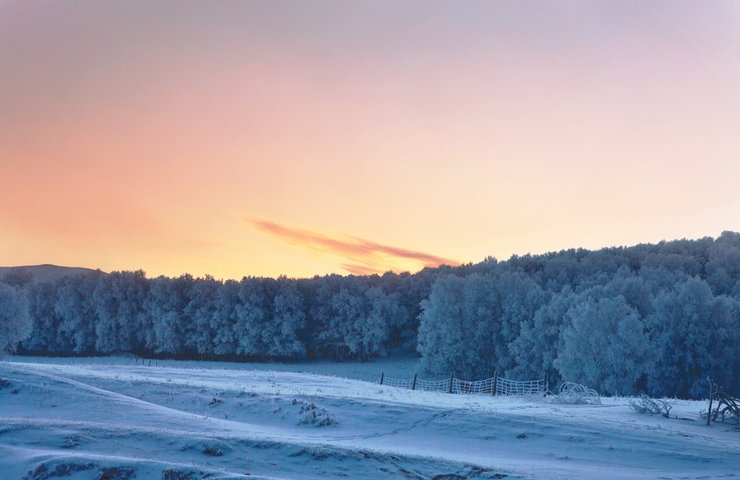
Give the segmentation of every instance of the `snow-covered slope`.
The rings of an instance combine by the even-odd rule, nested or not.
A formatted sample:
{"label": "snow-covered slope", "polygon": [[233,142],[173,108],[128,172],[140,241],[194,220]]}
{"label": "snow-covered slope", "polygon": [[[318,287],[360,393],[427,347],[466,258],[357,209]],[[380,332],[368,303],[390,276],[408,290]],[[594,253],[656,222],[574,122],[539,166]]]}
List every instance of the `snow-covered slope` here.
{"label": "snow-covered slope", "polygon": [[228,365],[169,362],[165,365],[143,365],[131,359],[75,361],[12,358],[0,364],[0,479],[39,479],[63,477],[73,479],[129,478],[146,479],[257,478],[306,479],[350,478],[355,479],[397,478],[404,479],[514,478],[551,479],[580,478],[728,478],[740,475],[740,433],[721,423],[707,427],[699,417],[707,402],[673,401],[672,419],[635,413],[624,398],[604,399],[601,405],[557,405],[534,399],[440,394],[397,389],[360,380],[298,372],[233,368]]}

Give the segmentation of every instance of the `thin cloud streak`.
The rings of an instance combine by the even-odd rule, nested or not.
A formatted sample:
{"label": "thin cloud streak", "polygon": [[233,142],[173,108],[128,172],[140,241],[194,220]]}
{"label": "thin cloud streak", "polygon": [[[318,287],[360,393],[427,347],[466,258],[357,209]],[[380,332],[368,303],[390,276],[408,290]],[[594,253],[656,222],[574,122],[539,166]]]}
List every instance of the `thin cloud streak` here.
{"label": "thin cloud streak", "polygon": [[380,274],[384,273],[382,269],[374,268],[367,266],[351,264],[344,263],[340,266],[351,275],[362,276],[367,276],[376,274]]}
{"label": "thin cloud streak", "polygon": [[426,253],[381,244],[357,237],[349,236],[331,236],[307,230],[292,228],[259,218],[248,219],[250,224],[258,230],[280,240],[316,254],[327,254],[340,257],[346,261],[339,264],[341,268],[352,274],[359,275],[365,275],[384,272],[390,270],[399,270],[399,265],[407,265],[411,263],[418,265],[419,269],[426,267],[436,267],[440,265],[459,265],[460,262],[450,259]]}

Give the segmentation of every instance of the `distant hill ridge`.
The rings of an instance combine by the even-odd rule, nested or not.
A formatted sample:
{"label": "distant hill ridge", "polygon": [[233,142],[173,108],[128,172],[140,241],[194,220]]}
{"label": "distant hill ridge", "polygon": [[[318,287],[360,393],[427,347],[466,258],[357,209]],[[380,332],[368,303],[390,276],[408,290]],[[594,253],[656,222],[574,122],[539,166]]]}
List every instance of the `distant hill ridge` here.
{"label": "distant hill ridge", "polygon": [[41,265],[9,267],[0,267],[0,281],[5,280],[7,275],[16,276],[20,279],[24,279],[26,283],[33,283],[51,281],[67,276],[93,272],[97,271],[94,269],[79,267],[69,267],[46,264]]}

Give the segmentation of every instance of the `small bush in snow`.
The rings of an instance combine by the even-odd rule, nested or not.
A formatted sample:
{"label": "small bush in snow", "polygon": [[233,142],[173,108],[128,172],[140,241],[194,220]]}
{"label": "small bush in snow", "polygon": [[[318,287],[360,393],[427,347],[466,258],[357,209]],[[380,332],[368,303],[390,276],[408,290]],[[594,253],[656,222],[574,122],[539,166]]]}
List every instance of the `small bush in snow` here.
{"label": "small bush in snow", "polygon": [[318,407],[313,403],[309,403],[301,402],[301,406],[299,414],[299,418],[298,425],[313,425],[317,427],[330,426],[336,425],[339,423],[336,418],[328,413],[324,408]]}
{"label": "small bush in snow", "polygon": [[216,442],[204,442],[202,450],[204,454],[216,457],[224,456],[222,455],[229,450],[229,447],[223,444]]}
{"label": "small bush in snow", "polygon": [[651,398],[645,395],[643,395],[636,399],[631,399],[629,402],[630,407],[638,413],[659,414],[669,419],[670,410],[672,409],[672,405],[668,402],[664,400]]}

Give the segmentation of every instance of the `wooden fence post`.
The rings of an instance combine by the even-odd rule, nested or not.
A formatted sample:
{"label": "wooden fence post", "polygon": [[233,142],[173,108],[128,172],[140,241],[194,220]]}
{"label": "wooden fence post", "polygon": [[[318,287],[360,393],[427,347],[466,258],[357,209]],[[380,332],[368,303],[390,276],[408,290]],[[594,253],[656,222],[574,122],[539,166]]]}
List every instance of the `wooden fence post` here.
{"label": "wooden fence post", "polygon": [[383,385],[384,379],[384,372],[381,373],[380,381],[380,385]]}
{"label": "wooden fence post", "polygon": [[453,392],[453,387],[454,373],[451,373],[450,378],[449,389],[449,393],[452,394]]}
{"label": "wooden fence post", "polygon": [[709,401],[709,407],[707,417],[707,423],[708,427],[710,425],[712,408],[713,393],[713,383],[711,378],[707,376],[707,379],[709,383],[710,396]]}
{"label": "wooden fence post", "polygon": [[493,384],[492,395],[496,395],[497,393],[497,385],[498,381],[497,368],[494,372],[494,380]]}
{"label": "wooden fence post", "polygon": [[416,385],[417,381],[417,375],[415,372],[412,385],[412,390],[415,390]]}

